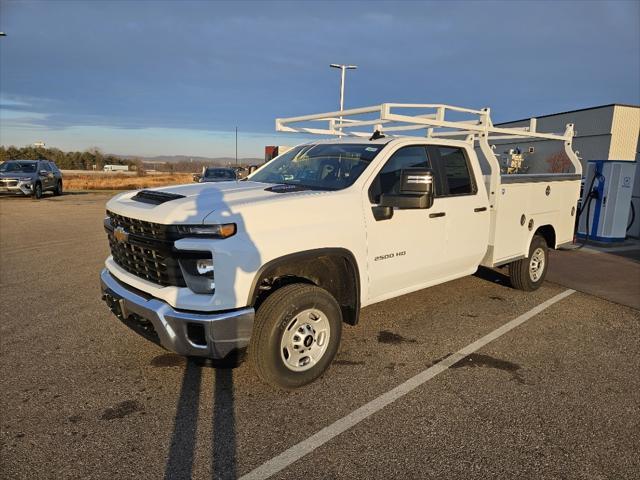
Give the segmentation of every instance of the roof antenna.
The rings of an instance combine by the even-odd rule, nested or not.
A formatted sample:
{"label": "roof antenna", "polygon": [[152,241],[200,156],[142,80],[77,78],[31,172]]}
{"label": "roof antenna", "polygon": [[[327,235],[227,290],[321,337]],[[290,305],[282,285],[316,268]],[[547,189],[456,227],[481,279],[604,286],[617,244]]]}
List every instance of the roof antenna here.
{"label": "roof antenna", "polygon": [[373,134],[369,139],[371,141],[376,140],[382,138],[386,137],[385,136],[381,131],[376,129]]}

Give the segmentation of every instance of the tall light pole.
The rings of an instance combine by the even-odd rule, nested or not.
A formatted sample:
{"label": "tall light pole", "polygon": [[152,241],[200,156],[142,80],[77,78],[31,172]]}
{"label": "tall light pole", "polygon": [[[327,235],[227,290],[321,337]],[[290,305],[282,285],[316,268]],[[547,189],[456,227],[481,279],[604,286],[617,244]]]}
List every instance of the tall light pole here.
{"label": "tall light pole", "polygon": [[340,99],[340,111],[344,110],[344,94],[345,78],[346,70],[357,69],[357,65],[334,64],[330,64],[330,67],[341,69]]}
{"label": "tall light pole", "polygon": [[238,128],[236,125],[235,130],[235,162],[237,168],[238,162]]}

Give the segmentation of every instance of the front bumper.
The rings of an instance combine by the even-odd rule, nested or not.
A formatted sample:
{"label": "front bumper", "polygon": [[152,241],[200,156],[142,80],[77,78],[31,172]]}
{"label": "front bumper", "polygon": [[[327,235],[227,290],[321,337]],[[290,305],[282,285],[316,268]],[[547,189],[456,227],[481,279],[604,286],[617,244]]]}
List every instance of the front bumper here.
{"label": "front bumper", "polygon": [[254,317],[254,309],[249,307],[244,309],[215,313],[186,312],[175,309],[163,301],[128,287],[112,276],[106,268],[100,273],[101,281],[102,297],[112,311],[122,322],[147,339],[181,355],[222,359],[234,350],[246,347],[249,343]]}
{"label": "front bumper", "polygon": [[0,194],[28,195],[27,196],[34,194],[33,193],[32,183],[20,182],[16,182],[2,181],[0,184]]}

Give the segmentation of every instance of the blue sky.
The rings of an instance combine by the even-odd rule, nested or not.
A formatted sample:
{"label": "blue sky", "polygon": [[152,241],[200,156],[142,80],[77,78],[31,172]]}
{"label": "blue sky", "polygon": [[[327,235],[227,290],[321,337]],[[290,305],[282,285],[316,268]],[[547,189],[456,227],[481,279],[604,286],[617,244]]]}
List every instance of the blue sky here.
{"label": "blue sky", "polygon": [[179,154],[209,156],[233,155],[235,127],[240,127],[240,157],[262,156],[265,144],[290,144],[300,140],[274,133],[274,118],[335,110],[338,102],[339,71],[327,67],[331,63],[356,63],[360,68],[347,76],[346,107],[392,102],[448,103],[472,107],[491,106],[495,122],[608,103],[640,103],[640,1],[387,2],[265,2],[77,1],[19,2],[0,0],[0,30],[8,34],[0,39],[0,144],[25,145],[39,140],[66,150],[97,146],[106,152],[138,155]]}

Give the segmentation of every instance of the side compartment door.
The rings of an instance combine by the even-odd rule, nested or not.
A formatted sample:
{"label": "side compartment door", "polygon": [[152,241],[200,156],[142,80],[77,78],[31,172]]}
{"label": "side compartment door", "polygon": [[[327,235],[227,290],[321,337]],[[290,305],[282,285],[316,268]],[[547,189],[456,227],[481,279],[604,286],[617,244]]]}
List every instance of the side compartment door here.
{"label": "side compartment door", "polygon": [[394,209],[393,216],[388,219],[376,220],[372,211],[383,193],[399,194],[401,170],[414,167],[431,168],[425,145],[403,146],[394,152],[374,178],[368,187],[368,195],[363,196],[367,241],[367,259],[369,275],[369,301],[377,301],[392,297],[396,294],[417,289],[442,276],[442,260],[444,248],[445,217],[433,214],[441,211],[440,199],[436,199],[431,209]]}
{"label": "side compartment door", "polygon": [[444,256],[448,262],[450,275],[456,275],[475,270],[484,256],[488,245],[490,222],[489,204],[484,184],[475,180],[474,169],[479,172],[479,165],[473,165],[465,149],[452,146],[430,145],[428,150],[436,175],[436,200],[442,205],[441,209],[446,210],[445,247]]}

